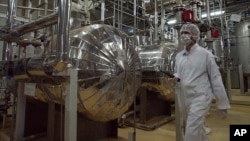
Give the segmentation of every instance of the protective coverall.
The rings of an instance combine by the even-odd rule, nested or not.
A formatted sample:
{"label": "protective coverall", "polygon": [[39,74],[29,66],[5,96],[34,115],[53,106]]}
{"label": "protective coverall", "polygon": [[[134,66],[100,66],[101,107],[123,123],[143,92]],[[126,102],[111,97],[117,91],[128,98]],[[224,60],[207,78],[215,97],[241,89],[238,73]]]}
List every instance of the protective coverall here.
{"label": "protective coverall", "polygon": [[208,141],[204,128],[203,129],[206,113],[208,112],[213,96],[217,97],[216,98],[217,109],[229,109],[230,107],[229,102],[224,86],[222,82],[221,75],[212,53],[196,44],[195,44],[188,53],[185,49],[179,52],[176,57],[175,72],[174,76],[180,78],[181,81],[176,84],[176,93],[180,103],[179,106],[182,118],[186,120],[185,134],[184,141]]}

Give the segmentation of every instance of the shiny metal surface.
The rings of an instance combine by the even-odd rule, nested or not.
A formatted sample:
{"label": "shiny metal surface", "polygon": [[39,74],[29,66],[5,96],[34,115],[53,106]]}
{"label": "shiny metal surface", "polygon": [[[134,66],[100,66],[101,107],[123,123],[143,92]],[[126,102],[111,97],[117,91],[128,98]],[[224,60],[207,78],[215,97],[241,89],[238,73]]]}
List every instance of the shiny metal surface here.
{"label": "shiny metal surface", "polygon": [[138,35],[131,37],[132,42],[134,42],[135,46],[141,46],[150,45],[150,38],[147,36],[143,36]]}
{"label": "shiny metal surface", "polygon": [[236,42],[238,50],[239,62],[241,64],[242,64],[244,74],[245,73],[250,73],[250,59],[249,61],[250,55],[249,45],[250,43],[250,20],[246,20],[248,21],[241,22],[236,25],[236,37],[237,35]]}
{"label": "shiny metal surface", "polygon": [[156,45],[144,46],[140,47],[138,51],[141,62],[142,68],[142,82],[141,86],[149,88],[160,93],[163,99],[170,100],[170,101],[174,100],[174,89],[172,85],[168,79],[168,76],[165,76],[159,69],[170,72],[172,73],[174,68],[174,59],[177,52],[177,46],[173,43],[162,43],[164,44]]}
{"label": "shiny metal surface", "polygon": [[133,101],[137,89],[139,88],[141,79],[140,62],[139,58],[133,47],[129,44],[129,40],[124,33],[110,26],[96,24],[98,25],[92,25],[74,30],[70,34],[70,39],[71,45],[69,57],[74,68],[79,69],[79,101],[83,106],[82,111],[88,117],[95,120],[105,121],[118,118],[129,108]]}
{"label": "shiny metal surface", "polygon": [[[133,102],[136,92],[140,85],[141,79],[140,59],[134,48],[130,44],[126,34],[108,25],[92,25],[70,31],[70,42],[69,57],[73,68],[78,69],[78,112],[95,121],[107,121],[115,119],[119,117],[128,110],[128,109]],[[50,74],[53,67],[56,63],[52,56],[50,59],[44,58],[32,58],[25,62],[27,66],[23,67],[33,80],[46,76],[38,85],[40,92],[37,92],[36,97],[37,98],[43,101],[51,100],[57,103],[63,103],[64,99],[64,95],[61,94],[65,89],[65,81],[62,79],[58,81],[57,77],[53,78]],[[42,91],[45,94],[41,94]]]}
{"label": "shiny metal surface", "polygon": [[58,21],[57,44],[57,49],[59,61],[62,62],[67,63],[68,61],[68,52],[70,44],[69,43],[69,36],[70,26],[71,8],[71,0],[59,0],[58,3]]}
{"label": "shiny metal surface", "polygon": [[144,71],[157,71],[159,66],[162,70],[169,71],[173,71],[174,65],[174,59],[177,49],[175,44],[173,43],[163,43],[159,45],[154,45],[142,46],[138,48],[138,51],[141,62],[143,72]]}

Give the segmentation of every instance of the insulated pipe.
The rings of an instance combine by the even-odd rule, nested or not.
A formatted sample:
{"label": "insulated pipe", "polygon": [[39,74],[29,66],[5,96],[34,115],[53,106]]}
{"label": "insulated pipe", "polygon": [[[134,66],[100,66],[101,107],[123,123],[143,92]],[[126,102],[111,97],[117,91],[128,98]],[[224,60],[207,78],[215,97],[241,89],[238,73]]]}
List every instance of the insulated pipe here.
{"label": "insulated pipe", "polygon": [[68,62],[68,58],[69,40],[69,34],[70,22],[71,0],[59,0],[58,7],[59,7],[58,12],[58,23],[57,46],[58,47],[57,51],[59,52],[58,56],[59,62],[67,63]]}

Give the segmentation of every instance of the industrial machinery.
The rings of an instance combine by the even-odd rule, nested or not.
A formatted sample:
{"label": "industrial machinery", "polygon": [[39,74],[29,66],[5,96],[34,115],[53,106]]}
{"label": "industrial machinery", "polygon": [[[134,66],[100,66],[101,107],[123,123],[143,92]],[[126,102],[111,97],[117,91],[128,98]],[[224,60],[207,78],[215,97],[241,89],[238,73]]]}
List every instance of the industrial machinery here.
{"label": "industrial machinery", "polygon": [[[198,25],[202,33],[201,38],[207,48],[213,50],[219,66],[224,73],[230,74],[230,45],[229,28],[221,15],[225,12],[223,8],[223,0],[216,1],[186,0],[140,0],[108,0],[52,0],[26,1],[21,2],[16,0],[3,1],[0,5],[7,14],[7,20],[0,29],[0,39],[3,43],[2,63],[7,71],[7,87],[11,87],[18,99],[16,115],[16,124],[15,134],[12,138],[23,140],[25,128],[31,130],[33,116],[37,114],[34,109],[38,105],[44,115],[39,115],[42,123],[48,123],[48,140],[56,140],[51,134],[57,131],[52,128],[64,129],[64,141],[75,141],[82,131],[87,133],[85,124],[93,122],[91,129],[100,124],[112,122],[112,127],[108,128],[113,132],[111,136],[117,136],[116,120],[133,114],[140,119],[130,122],[133,127],[137,123],[150,130],[162,124],[167,120],[154,120],[154,126],[148,126],[147,122],[157,116],[166,115],[173,119],[171,112],[171,105],[176,104],[174,89],[168,78],[174,71],[174,60],[176,53],[182,49],[179,39],[181,26],[185,23],[194,23]],[[240,61],[243,67],[244,76],[248,74],[248,53],[247,49],[249,42],[249,20],[237,25],[237,45],[240,50]],[[178,112],[175,110],[177,125],[177,133],[181,133]],[[219,27],[211,21],[219,18],[220,22]],[[227,51],[223,43],[226,38],[229,43]],[[226,24],[227,38],[224,37],[224,24]],[[36,134],[26,131],[25,136]],[[175,19],[174,25],[169,24],[171,19]],[[228,0],[224,4],[231,4],[232,0]],[[60,123],[54,121],[61,116]],[[88,140],[98,140],[92,136]],[[17,82],[10,86],[9,81]],[[31,122],[24,124],[25,119]],[[105,130],[106,124],[101,128]],[[212,13],[205,16],[204,13]],[[202,26],[207,28],[203,31]],[[232,88],[228,84],[228,89]],[[177,134],[177,138],[182,137]]]}
{"label": "industrial machinery", "polygon": [[[139,58],[133,47],[129,44],[128,39],[124,33],[110,26],[96,24],[80,28],[70,31],[70,43],[69,56],[72,68],[78,70],[78,111],[93,120],[106,122],[118,118],[126,111],[133,102],[135,94],[133,91],[137,90],[140,84],[141,74]],[[66,86],[63,82],[67,81],[62,77],[57,77],[52,75],[56,62],[56,58],[52,56],[49,56],[45,58],[31,58],[18,61],[15,68],[15,76],[17,80],[22,80],[24,79],[38,83],[38,87],[41,90],[46,92],[45,95],[40,93],[35,94],[35,98],[45,101],[53,101],[57,103],[60,103],[64,101],[63,90]]]}
{"label": "industrial machinery", "polygon": [[238,49],[239,65],[239,73],[240,81],[241,93],[247,92],[248,90],[248,80],[250,67],[249,60],[249,52],[250,54],[248,47],[249,49],[250,39],[249,41],[250,29],[250,20],[246,20],[240,23],[236,24],[236,44]]}

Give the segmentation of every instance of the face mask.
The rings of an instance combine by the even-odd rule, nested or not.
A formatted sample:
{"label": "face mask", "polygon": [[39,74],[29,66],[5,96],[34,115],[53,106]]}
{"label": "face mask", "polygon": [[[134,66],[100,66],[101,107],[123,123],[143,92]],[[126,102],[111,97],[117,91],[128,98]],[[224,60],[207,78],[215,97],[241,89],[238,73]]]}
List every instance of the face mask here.
{"label": "face mask", "polygon": [[181,38],[181,42],[186,46],[187,46],[192,42],[191,37],[191,35],[189,34],[182,34],[180,38]]}

